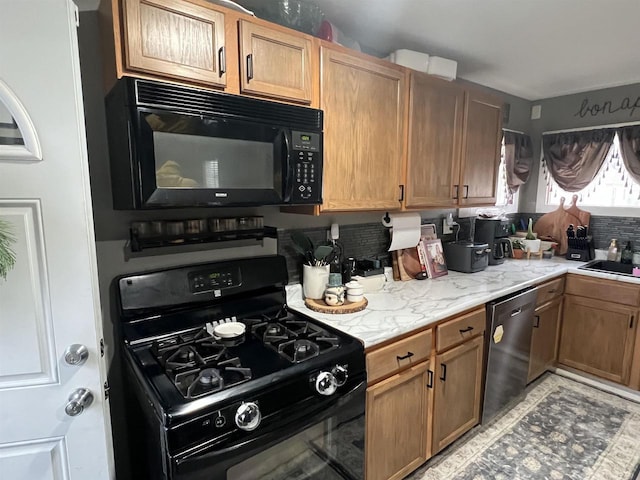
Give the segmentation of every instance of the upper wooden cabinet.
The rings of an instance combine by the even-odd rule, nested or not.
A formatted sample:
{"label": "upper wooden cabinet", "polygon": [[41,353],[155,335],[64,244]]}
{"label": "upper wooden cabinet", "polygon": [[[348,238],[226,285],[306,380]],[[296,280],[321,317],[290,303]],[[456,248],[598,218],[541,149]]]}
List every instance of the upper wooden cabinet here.
{"label": "upper wooden cabinet", "polygon": [[123,8],[124,60],[126,69],[151,73],[184,80],[189,80],[222,87],[226,86],[224,14],[192,3],[178,0],[123,0]]}
{"label": "upper wooden cabinet", "polygon": [[240,19],[239,23],[240,35],[240,49],[241,93],[262,95],[311,103],[312,95],[312,42],[309,37],[300,35],[288,34]]}
{"label": "upper wooden cabinet", "polygon": [[410,77],[409,135],[408,145],[406,208],[429,206],[453,207],[457,205],[457,200],[464,106],[464,90],[459,85],[416,72],[411,72]]}
{"label": "upper wooden cabinet", "polygon": [[321,46],[321,71],[320,100],[321,108],[324,112],[324,146],[323,211],[387,210],[400,209],[403,186],[402,172],[405,135],[406,91],[406,71],[402,68],[339,48]]}
{"label": "upper wooden cabinet", "polygon": [[412,72],[410,86],[408,152],[406,178],[407,188],[405,207],[409,209],[424,207],[449,207],[495,203],[497,175],[500,157],[501,137],[501,100],[456,83],[444,81],[422,73]]}
{"label": "upper wooden cabinet", "polygon": [[465,102],[465,109],[463,133],[463,143],[460,178],[459,205],[463,206],[489,204],[494,205],[496,200],[497,176],[499,166],[502,134],[502,101],[493,96],[473,90],[467,90]]}
{"label": "upper wooden cabinet", "polygon": [[117,78],[127,75],[164,79],[223,90],[228,93],[249,95],[302,104],[317,106],[317,81],[313,82],[319,59],[318,46],[311,36],[240,13],[203,0],[102,0],[100,6],[101,32],[103,39],[103,59],[105,66],[105,89],[109,90]]}

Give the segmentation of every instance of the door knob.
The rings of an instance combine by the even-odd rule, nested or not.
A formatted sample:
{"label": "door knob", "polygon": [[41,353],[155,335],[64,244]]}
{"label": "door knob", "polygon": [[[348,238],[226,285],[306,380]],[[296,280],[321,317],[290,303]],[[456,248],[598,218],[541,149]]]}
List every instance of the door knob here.
{"label": "door knob", "polygon": [[88,407],[92,404],[94,397],[92,393],[89,389],[83,388],[79,388],[72,393],[69,397],[68,402],[65,408],[66,414],[70,416],[76,416],[82,413],[84,409]]}
{"label": "door knob", "polygon": [[66,363],[73,366],[79,366],[85,363],[88,358],[89,354],[87,347],[81,344],[72,344],[65,350],[64,357]]}

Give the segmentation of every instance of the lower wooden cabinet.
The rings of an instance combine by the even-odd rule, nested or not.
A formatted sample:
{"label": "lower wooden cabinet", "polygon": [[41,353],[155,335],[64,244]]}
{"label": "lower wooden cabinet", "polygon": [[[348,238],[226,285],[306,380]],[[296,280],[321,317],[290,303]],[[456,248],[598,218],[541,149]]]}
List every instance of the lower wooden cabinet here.
{"label": "lower wooden cabinet", "polygon": [[551,301],[538,306],[535,311],[534,323],[532,332],[531,349],[528,377],[528,383],[537,378],[556,362],[557,356],[559,328],[562,309],[562,296]]}
{"label": "lower wooden cabinet", "polygon": [[434,386],[433,431],[433,454],[437,453],[475,425],[479,423],[483,372],[484,336],[479,336],[437,356],[436,360]]}
{"label": "lower wooden cabinet", "polygon": [[618,383],[629,384],[635,334],[638,313],[636,308],[615,303],[566,294],[563,309],[563,318],[558,363],[575,368]]}
{"label": "lower wooden cabinet", "polygon": [[428,386],[433,380],[431,361],[425,361],[372,386],[367,389],[366,411],[366,456],[365,479],[370,480],[394,480],[403,478],[427,460],[430,448],[428,423],[430,418],[431,390]]}

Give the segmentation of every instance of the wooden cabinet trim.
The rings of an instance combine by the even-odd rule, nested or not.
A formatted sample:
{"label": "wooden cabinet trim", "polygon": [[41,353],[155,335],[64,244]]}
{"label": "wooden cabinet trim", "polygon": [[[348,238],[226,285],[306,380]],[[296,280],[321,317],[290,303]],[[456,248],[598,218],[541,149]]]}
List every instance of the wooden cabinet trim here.
{"label": "wooden cabinet trim", "polygon": [[[460,174],[460,186],[461,190],[459,202],[460,206],[482,205],[487,204],[494,205],[496,200],[497,177],[500,160],[500,156],[502,133],[502,108],[503,100],[493,95],[474,89],[468,89],[466,93],[464,112],[462,147]],[[486,121],[476,122],[471,119],[471,108],[472,104],[482,105],[497,110],[492,130],[495,129],[495,137],[492,151],[478,152],[470,147],[471,128],[486,128],[492,125]],[[486,182],[476,175],[467,173],[468,167],[480,166],[482,162],[470,161],[472,155],[480,154],[491,155],[492,165],[482,165],[481,171],[492,172],[488,182],[491,186],[490,195],[474,195],[470,190],[472,185],[477,188],[478,184],[486,189]],[[489,140],[482,135],[482,139]],[[465,184],[467,188],[465,193]]]}
{"label": "wooden cabinet trim", "polygon": [[[123,0],[123,5],[124,60],[126,69],[151,73],[174,78],[185,79],[195,82],[224,87],[226,83],[226,74],[220,72],[220,66],[218,62],[218,50],[225,47],[225,14],[220,11],[189,2],[174,0]],[[152,7],[164,12],[182,17],[191,21],[209,24],[211,31],[211,43],[206,45],[202,42],[190,42],[194,59],[201,55],[206,64],[201,66],[190,65],[181,61],[166,59],[145,55],[142,37],[145,31],[142,27],[142,6]],[[212,50],[206,55],[208,48]]]}
{"label": "wooden cabinet trim", "polygon": [[565,276],[563,276],[538,285],[537,286],[538,291],[537,294],[537,304],[538,306],[546,303],[560,296],[564,293]]}
{"label": "wooden cabinet trim", "polygon": [[[275,97],[290,100],[294,102],[310,104],[312,100],[312,52],[313,44],[310,36],[302,34],[292,34],[283,32],[242,19],[238,22],[240,45],[240,54],[239,58],[241,93]],[[284,49],[299,51],[300,62],[282,66],[281,62],[274,62],[272,58],[262,59],[254,50],[254,42],[257,38],[273,45],[278,45]],[[283,76],[294,72],[300,75],[299,86],[284,86],[284,76],[281,83],[277,77],[273,82],[259,76],[260,70],[274,68],[283,72]],[[252,59],[254,77],[250,81],[248,77],[247,63],[249,54]]]}
{"label": "wooden cabinet trim", "polygon": [[[407,209],[421,207],[451,207],[457,205],[456,190],[461,193],[459,186],[459,176],[461,156],[465,92],[463,87],[453,82],[447,82],[426,74],[411,71],[409,78],[407,153],[405,181],[407,190],[405,204]],[[453,101],[453,109],[438,110],[450,106],[445,100]],[[448,177],[448,181],[442,182],[443,177]],[[444,149],[446,157],[441,156]],[[428,104],[428,108],[424,108],[424,103]],[[446,183],[446,189],[436,187],[444,187]],[[434,121],[435,125],[428,122]]]}
{"label": "wooden cabinet trim", "polygon": [[[320,93],[320,106],[324,113],[324,201],[320,211],[397,210],[401,208],[400,187],[403,183],[402,172],[405,152],[406,108],[406,71],[388,66],[357,54],[321,44],[320,59],[321,66]],[[380,99],[381,92],[385,92],[385,97]]]}
{"label": "wooden cabinet trim", "polygon": [[368,380],[369,385],[383,378],[401,371],[427,359],[431,354],[433,346],[433,334],[430,329],[395,342],[365,355]]}
{"label": "wooden cabinet trim", "polygon": [[576,274],[568,274],[565,286],[565,293],[587,298],[596,296],[615,303],[632,306],[640,306],[640,285],[605,279]]}
{"label": "wooden cabinet trim", "polygon": [[[569,295],[565,295],[563,310],[563,317],[558,358],[558,363],[584,371],[618,383],[628,384],[629,382],[633,352],[633,344],[636,334],[638,310],[632,307],[595,299]],[[615,334],[624,340],[614,345],[601,345],[607,336]],[[589,315],[581,314],[577,310],[581,307],[588,309]],[[590,327],[599,327],[597,332],[589,330]],[[599,319],[602,324],[593,324]]]}
{"label": "wooden cabinet trim", "polygon": [[436,328],[436,351],[441,352],[453,346],[467,341],[473,337],[484,333],[486,326],[486,309],[483,307],[438,325]]}
{"label": "wooden cabinet trim", "polygon": [[[411,367],[402,372],[384,380],[367,389],[366,408],[365,449],[365,477],[369,480],[400,480],[427,460],[431,449],[430,430],[432,395],[432,389],[427,387],[428,373],[431,367],[431,360]],[[398,404],[391,409],[380,413],[380,407],[376,402],[386,394],[393,395],[392,390],[405,386],[414,380],[418,382],[417,396],[405,399],[398,399]],[[405,440],[416,444],[410,445],[404,443],[394,442],[392,435],[376,435],[376,431],[388,429],[392,431],[397,424],[398,415],[411,419],[411,423],[417,434]],[[415,452],[414,457],[407,460],[405,464],[395,467],[395,471],[389,472],[390,467],[387,462],[391,459],[397,458],[396,452],[405,454],[408,450]],[[412,408],[413,404],[419,404],[418,411]],[[407,407],[407,411],[400,410]]]}
{"label": "wooden cabinet trim", "polygon": [[538,304],[534,312],[534,327],[532,332],[531,351],[528,375],[528,382],[532,381],[557,363],[562,310],[562,305],[564,300],[561,295],[543,304]]}
{"label": "wooden cabinet trim", "polygon": [[637,324],[640,320],[640,312],[636,312],[635,320],[636,324],[636,329],[634,349],[632,361],[629,386],[636,390],[640,390],[640,328]]}
{"label": "wooden cabinet trim", "polygon": [[[482,391],[484,347],[484,337],[480,336],[466,342],[444,353],[437,355],[434,370],[434,394],[432,454],[436,454],[471,428],[479,423],[480,419],[481,395]],[[468,372],[462,371],[455,365],[455,361],[475,351],[475,359],[471,361],[471,368],[475,367],[475,371]],[[444,374],[443,365],[448,365],[444,382],[441,378]],[[444,420],[453,423],[445,431]],[[465,378],[456,378],[456,376],[467,374]],[[452,390],[446,390],[452,386]],[[449,381],[449,386],[445,383]]]}

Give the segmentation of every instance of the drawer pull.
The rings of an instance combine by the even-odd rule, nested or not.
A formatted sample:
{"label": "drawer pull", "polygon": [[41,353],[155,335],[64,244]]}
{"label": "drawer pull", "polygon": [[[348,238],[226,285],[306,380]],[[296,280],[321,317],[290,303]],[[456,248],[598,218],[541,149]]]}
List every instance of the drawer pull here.
{"label": "drawer pull", "polygon": [[225,48],[221,47],[218,52],[219,71],[219,75],[220,77],[224,74],[226,73],[226,57]]}
{"label": "drawer pull", "polygon": [[539,315],[535,315],[534,318],[535,318],[535,322],[533,326],[535,328],[539,328],[540,326],[540,317]]}
{"label": "drawer pull", "polygon": [[634,315],[632,315],[630,319],[629,326],[630,329],[633,328],[634,319]]}
{"label": "drawer pull", "polygon": [[434,372],[430,370],[428,370],[428,375],[427,388],[433,388],[433,382]]}
{"label": "drawer pull", "polygon": [[440,379],[441,381],[445,381],[446,379],[446,364],[441,364],[442,372]]}
{"label": "drawer pull", "polygon": [[522,312],[522,308],[517,308],[511,312],[511,317],[512,317],[516,316]]}
{"label": "drawer pull", "polygon": [[472,326],[468,326],[468,327],[464,329],[460,329],[459,332],[462,334],[473,330],[475,328]]}
{"label": "drawer pull", "polygon": [[397,356],[397,360],[399,361],[411,358],[413,355],[414,357],[414,353],[409,351],[406,355],[402,356]]}

